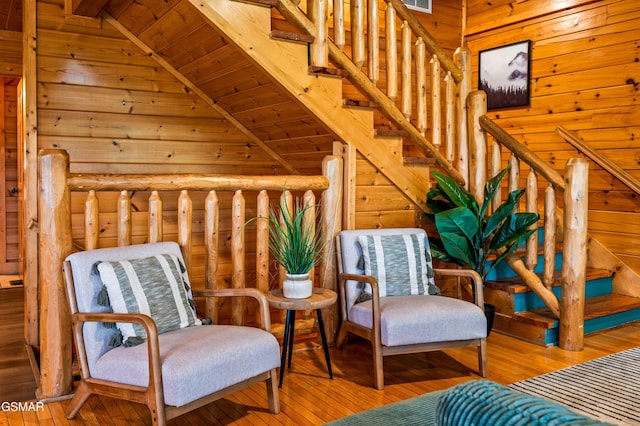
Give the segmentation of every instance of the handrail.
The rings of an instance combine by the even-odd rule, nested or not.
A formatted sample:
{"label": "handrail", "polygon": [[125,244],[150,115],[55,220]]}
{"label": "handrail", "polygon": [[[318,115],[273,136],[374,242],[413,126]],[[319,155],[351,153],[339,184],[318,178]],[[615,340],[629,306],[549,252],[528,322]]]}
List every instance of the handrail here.
{"label": "handrail", "polygon": [[622,168],[587,145],[575,135],[575,133],[570,131],[561,125],[557,125],[556,132],[577,149],[615,177],[625,184],[625,185],[638,194],[640,194],[640,182],[634,178]]}
{"label": "handrail", "polygon": [[[433,157],[438,165],[458,182],[465,183],[465,179],[441,153],[437,147],[428,141],[399,109],[396,104],[379,89],[338,46],[330,40],[327,41],[329,56],[336,64],[346,70],[352,83],[365,93],[370,99],[376,103],[381,111],[400,128],[408,133],[408,137],[422,149]],[[317,27],[291,0],[278,0],[277,9],[287,20],[309,35],[317,36]]]}
{"label": "handrail", "polygon": [[410,28],[416,36],[422,38],[425,43],[425,47],[431,54],[436,56],[438,60],[442,65],[445,72],[450,72],[456,83],[460,83],[464,77],[462,72],[459,68],[447,54],[443,50],[423,26],[415,16],[406,6],[401,0],[387,0],[387,3],[392,4],[399,16],[408,23]]}
{"label": "handrail", "polygon": [[506,147],[512,152],[521,160],[537,171],[541,175],[549,182],[554,185],[557,189],[564,190],[565,186],[562,176],[533,152],[510,135],[501,127],[494,122],[486,115],[482,115],[479,119],[480,126],[491,135],[502,145]]}

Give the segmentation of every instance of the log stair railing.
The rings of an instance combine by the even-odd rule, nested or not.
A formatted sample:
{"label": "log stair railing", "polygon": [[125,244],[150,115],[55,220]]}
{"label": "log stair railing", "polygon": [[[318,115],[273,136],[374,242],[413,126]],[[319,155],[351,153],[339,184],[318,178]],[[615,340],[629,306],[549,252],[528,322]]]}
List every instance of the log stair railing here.
{"label": "log stair railing", "polygon": [[[448,57],[401,0],[388,0],[384,19],[378,16],[378,3],[373,1],[355,0],[350,2],[351,45],[345,49],[345,0],[334,0],[332,18],[333,40],[329,35],[328,0],[308,0],[306,4],[306,15],[301,5],[288,0],[278,0],[276,7],[283,16],[306,34],[313,37],[310,47],[310,63],[312,68],[321,69],[328,67],[330,62],[340,69],[345,71],[351,83],[365,95],[372,106],[380,110],[406,138],[411,141],[447,173],[461,183],[466,183],[468,170],[468,155],[464,144],[456,144],[455,137],[464,140],[467,126],[465,98],[470,88],[470,56],[467,49],[459,49],[456,53],[456,61]],[[381,51],[386,55],[386,92],[379,88]],[[426,140],[427,129],[431,130],[432,141]],[[382,25],[386,30],[384,36],[378,33]],[[429,107],[431,111],[431,123],[427,123]],[[442,130],[443,116],[448,126]],[[398,135],[387,129],[387,135]],[[396,35],[399,29],[401,34],[399,40]],[[366,26],[364,14],[365,9],[367,13]],[[411,75],[415,68],[415,81]],[[347,99],[347,104],[355,102]]]}
{"label": "log stair railing", "polygon": [[637,194],[640,195],[640,182],[615,163],[587,145],[574,133],[560,125],[556,128],[556,132],[579,151],[596,163],[620,181]]}
{"label": "log stair railing", "polygon": [[[69,172],[69,156],[64,150],[48,149],[40,151],[39,244],[41,274],[38,283],[40,299],[40,396],[46,397],[66,395],[71,391],[72,367],[71,320],[66,300],[61,266],[65,258],[75,250],[95,249],[101,246],[124,246],[137,243],[171,240],[179,243],[194,288],[217,288],[221,284],[219,262],[222,249],[229,243],[230,259],[230,287],[237,288],[252,286],[266,292],[281,285],[281,278],[273,283],[269,247],[269,218],[271,202],[292,207],[292,192],[299,194],[311,205],[316,205],[316,194],[320,194],[321,217],[315,217],[315,209],[311,209],[304,219],[322,228],[325,240],[323,257],[315,272],[316,285],[336,290],[337,275],[333,242],[341,226],[342,158],[329,156],[323,161],[323,175],[313,176],[290,175],[274,176],[179,174],[164,175],[78,174]],[[242,298],[232,298],[230,321],[234,324],[257,321]],[[115,242],[101,235],[100,215],[102,211],[115,211],[116,223]],[[132,195],[142,191],[148,194],[146,219],[132,209]],[[337,325],[337,310],[328,308],[324,319],[328,336],[334,336]],[[204,277],[200,283],[193,272],[195,255],[204,257]],[[86,197],[84,213],[72,214],[72,192],[74,197]],[[98,195],[105,192],[114,192],[120,195],[105,198],[115,200],[117,206],[99,206]],[[205,315],[217,322],[219,306],[212,301],[205,308]],[[133,234],[134,223],[139,227],[143,222],[148,229]],[[222,229],[230,230],[229,241],[221,241]],[[204,243],[204,256],[201,249],[194,253],[195,237],[200,248]],[[231,224],[220,224],[220,217],[230,218]],[[269,200],[272,193],[280,193],[280,200]],[[163,198],[175,208],[163,209]],[[84,219],[72,227],[72,217]],[[84,235],[74,234],[73,230],[84,228]],[[254,213],[257,220],[247,226]],[[171,236],[165,230],[171,224]],[[197,209],[199,220],[193,220]],[[37,315],[27,311],[24,315]],[[255,198],[248,202],[251,193]],[[169,197],[178,197],[171,202]]]}
{"label": "log stair railing", "polygon": [[[533,236],[527,241],[525,261],[515,254],[508,255],[507,262],[516,273],[543,301],[553,316],[560,318],[560,347],[572,350],[582,350],[583,338],[585,275],[587,259],[587,213],[586,198],[588,175],[588,163],[582,159],[569,160],[563,177],[486,117],[486,98],[483,92],[471,92],[470,52],[464,48],[457,49],[451,60],[400,0],[387,0],[383,18],[379,17],[378,2],[359,0],[350,0],[350,46],[346,45],[346,1],[333,0],[333,14],[329,17],[327,0],[311,0],[295,3],[290,0],[277,0],[276,8],[285,19],[313,38],[309,51],[310,69],[321,70],[331,65],[346,72],[349,80],[368,99],[363,101],[380,110],[396,129],[378,130],[378,135],[396,135],[400,132],[417,146],[441,168],[461,183],[465,183],[478,199],[483,199],[482,191],[490,166],[492,175],[502,168],[502,148],[511,152],[509,190],[519,187],[521,162],[530,167],[526,181],[526,209],[538,212],[538,204],[543,205],[544,239],[542,245],[544,271],[541,277],[534,273],[538,257],[538,238]],[[561,266],[562,296],[560,301],[552,291],[556,269]],[[554,265],[558,240],[563,242],[563,265]],[[386,85],[380,84],[380,56],[385,53]],[[547,180],[544,200],[538,200],[538,179]],[[564,215],[559,213],[556,199],[563,195]],[[432,122],[427,124],[427,110],[430,106]],[[487,134],[491,134],[495,141],[488,145]],[[432,141],[426,139],[428,129],[431,133]],[[384,35],[379,34],[379,28],[384,28]],[[444,118],[446,129],[440,128]]]}

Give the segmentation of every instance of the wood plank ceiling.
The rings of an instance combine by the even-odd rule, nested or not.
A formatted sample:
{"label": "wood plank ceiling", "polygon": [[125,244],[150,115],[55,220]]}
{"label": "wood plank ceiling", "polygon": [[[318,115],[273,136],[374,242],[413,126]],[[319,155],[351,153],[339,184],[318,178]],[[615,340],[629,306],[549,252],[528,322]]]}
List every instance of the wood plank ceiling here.
{"label": "wood plank ceiling", "polygon": [[324,156],[332,153],[333,143],[338,138],[292,97],[271,77],[260,70],[240,51],[205,21],[196,9],[185,0],[149,1],[110,0],[105,6],[104,10],[181,73],[249,130],[302,174],[319,173],[321,161]]}
{"label": "wood plank ceiling", "polygon": [[2,0],[0,3],[0,30],[5,30],[9,31],[22,32],[22,0]]}

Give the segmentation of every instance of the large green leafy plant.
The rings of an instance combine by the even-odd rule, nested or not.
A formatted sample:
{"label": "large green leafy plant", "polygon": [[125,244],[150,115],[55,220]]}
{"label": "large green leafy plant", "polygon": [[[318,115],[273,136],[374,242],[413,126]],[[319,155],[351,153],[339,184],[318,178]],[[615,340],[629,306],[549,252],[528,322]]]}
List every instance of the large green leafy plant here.
{"label": "large green leafy plant", "polygon": [[[538,213],[524,212],[515,212],[515,208],[524,193],[523,189],[511,191],[507,198],[491,215],[487,213],[492,200],[500,189],[501,181],[508,171],[508,167],[486,182],[484,190],[484,199],[481,207],[473,195],[449,176],[434,171],[433,175],[437,183],[436,187],[432,188],[427,195],[427,204],[432,213],[424,215],[434,223],[440,238],[430,238],[432,256],[446,262],[452,262],[475,270],[484,278],[494,268],[527,239],[536,230],[529,228],[540,219]],[[487,268],[489,257],[495,254],[495,258]]]}

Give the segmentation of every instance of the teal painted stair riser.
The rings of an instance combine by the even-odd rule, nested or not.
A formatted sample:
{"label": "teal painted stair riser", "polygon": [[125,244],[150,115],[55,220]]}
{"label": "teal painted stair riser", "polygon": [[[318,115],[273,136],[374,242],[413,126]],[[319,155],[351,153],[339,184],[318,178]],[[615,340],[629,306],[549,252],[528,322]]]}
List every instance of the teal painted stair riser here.
{"label": "teal painted stair riser", "polygon": [[[524,293],[518,293],[514,295],[514,312],[522,312],[535,309],[542,308],[545,306],[542,300],[533,292],[529,291]],[[609,277],[586,281],[585,290],[585,297],[588,298],[612,293],[612,279]],[[557,286],[552,289],[554,293],[560,300],[561,294],[561,286]]]}
{"label": "teal painted stair riser", "polygon": [[[640,309],[636,309],[587,320],[585,320],[584,327],[584,331],[585,335],[599,331],[615,327],[638,320],[640,319]],[[547,330],[545,336],[545,345],[557,345],[559,341],[559,335],[558,320],[553,324],[553,328]]]}

